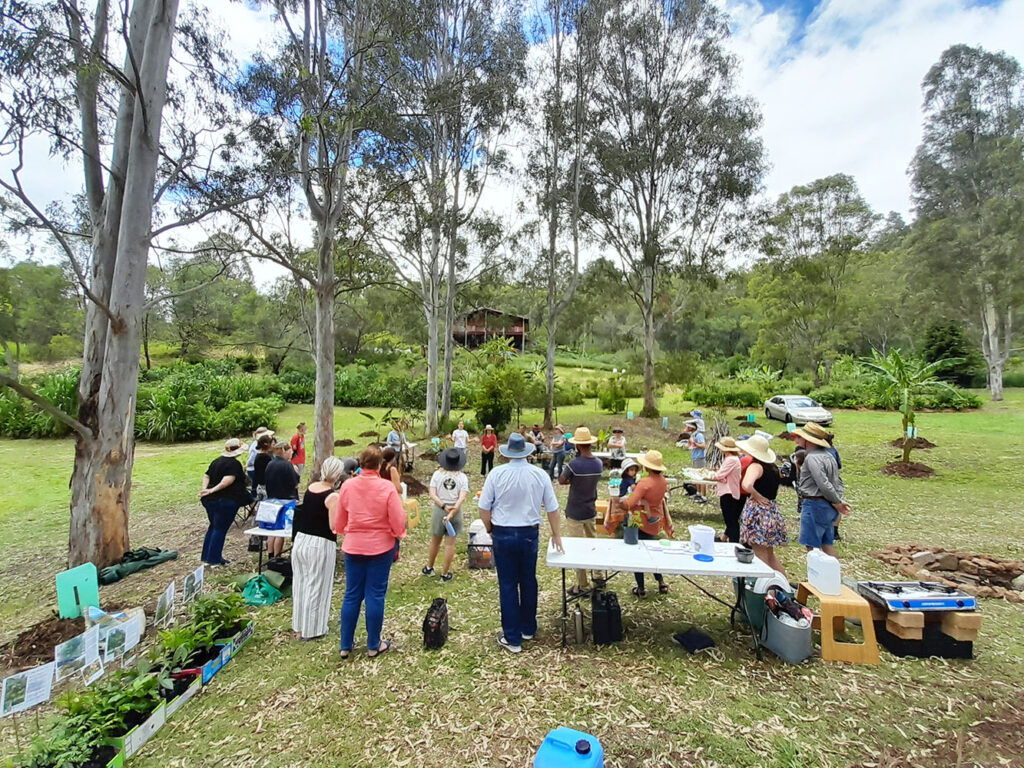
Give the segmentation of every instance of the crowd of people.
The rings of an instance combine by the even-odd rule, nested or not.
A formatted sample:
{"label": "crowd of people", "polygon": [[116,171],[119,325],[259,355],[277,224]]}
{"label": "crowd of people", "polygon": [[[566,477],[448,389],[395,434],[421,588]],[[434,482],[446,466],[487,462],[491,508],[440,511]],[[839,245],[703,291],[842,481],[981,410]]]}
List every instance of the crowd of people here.
{"label": "crowd of people", "polygon": [[[326,458],[296,507],[292,526],[293,630],[298,639],[311,640],[327,635],[337,556],[343,554],[346,586],[340,614],[340,657],[351,656],[359,614],[365,612],[368,657],[384,654],[392,647],[381,635],[389,576],[407,529],[402,480],[408,444],[401,424],[396,423],[382,447],[372,443],[355,459]],[[480,438],[482,489],[477,503],[480,519],[491,538],[497,576],[502,630],[496,641],[513,654],[537,634],[537,565],[541,523],[546,515],[554,549],[563,551],[561,535],[589,538],[597,537],[597,502],[606,464],[594,452],[598,439],[585,424],[568,433],[558,424],[548,439],[538,425],[529,430],[523,425],[502,444],[489,424]],[[784,576],[776,548],[788,544],[786,521],[779,505],[779,488],[788,480],[797,491],[801,544],[834,555],[840,517],[849,513],[833,434],[811,422],[792,433],[797,446],[783,474],[766,436],[723,437],[713,443],[724,458],[713,471],[724,527],[722,540],[749,545],[760,559]],[[272,430],[256,430],[245,468],[239,460],[247,446],[231,438],[204,474],[200,497],[210,519],[201,557],[209,566],[223,565],[224,538],[240,506],[262,499],[296,500],[305,463],[305,424],[299,424],[291,441],[276,440]],[[450,435],[452,447],[441,451],[427,490],[431,501],[430,542],[422,576],[434,577],[439,556],[442,582],[452,581],[456,542],[464,529],[463,507],[471,492],[465,471],[470,435],[462,421]],[[675,535],[667,501],[669,489],[663,455],[656,449],[626,456],[624,431],[618,428],[612,431],[604,458],[619,465],[618,507],[635,522],[640,540]],[[684,440],[694,468],[706,468],[707,438],[701,411],[694,410]],[[567,596],[580,596],[605,579],[605,574],[579,570]],[[645,574],[635,573],[634,596],[646,597]],[[568,486],[563,519],[555,485]],[[271,537],[267,550],[279,555],[285,537]],[[662,575],[654,573],[659,594],[670,590]],[[506,460],[495,467],[496,452]]]}

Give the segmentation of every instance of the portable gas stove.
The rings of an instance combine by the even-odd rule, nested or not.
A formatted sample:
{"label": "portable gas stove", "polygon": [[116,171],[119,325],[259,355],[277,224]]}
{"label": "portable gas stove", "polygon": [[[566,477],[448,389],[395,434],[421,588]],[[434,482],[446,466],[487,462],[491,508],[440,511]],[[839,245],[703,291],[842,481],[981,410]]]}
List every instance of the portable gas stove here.
{"label": "portable gas stove", "polygon": [[951,611],[974,611],[977,607],[975,597],[958,589],[935,582],[880,582],[869,581],[858,583],[858,591],[864,597],[883,606],[890,611],[921,611],[928,612]]}

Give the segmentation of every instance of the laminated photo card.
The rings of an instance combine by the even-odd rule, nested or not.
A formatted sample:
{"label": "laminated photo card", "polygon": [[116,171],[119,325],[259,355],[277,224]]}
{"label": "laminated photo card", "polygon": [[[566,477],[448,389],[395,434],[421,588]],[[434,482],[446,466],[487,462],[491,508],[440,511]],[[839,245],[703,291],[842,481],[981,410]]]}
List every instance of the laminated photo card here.
{"label": "laminated photo card", "polygon": [[18,673],[3,680],[2,695],[0,699],[0,716],[5,716],[23,711],[50,699],[56,666],[55,662],[50,662],[33,669]]}
{"label": "laminated photo card", "polygon": [[204,581],[205,565],[200,565],[196,570],[186,576],[183,583],[182,600],[182,604],[187,604],[193,601],[202,591]]}
{"label": "laminated photo card", "polygon": [[165,628],[174,622],[174,615],[175,582],[172,580],[162,595],[158,598],[155,615],[154,623],[157,628]]}
{"label": "laminated photo card", "polygon": [[88,666],[95,662],[99,661],[99,626],[93,626],[82,634],[56,646],[54,650],[56,669],[56,681],[60,682],[81,672]]}

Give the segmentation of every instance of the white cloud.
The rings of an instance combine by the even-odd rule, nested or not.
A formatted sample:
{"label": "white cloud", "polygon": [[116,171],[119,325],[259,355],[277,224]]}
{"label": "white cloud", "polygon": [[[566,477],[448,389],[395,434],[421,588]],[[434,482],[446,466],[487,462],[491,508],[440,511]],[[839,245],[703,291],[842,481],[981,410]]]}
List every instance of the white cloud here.
{"label": "white cloud", "polygon": [[764,118],[763,134],[772,167],[766,179],[767,193],[774,196],[796,185],[841,171],[855,176],[866,199],[880,212],[894,210],[907,214],[910,207],[907,170],[921,134],[921,80],[946,48],[959,42],[1004,51],[1024,62],[1024,0],[1006,0],[1000,6],[979,5],[963,0],[824,0],[797,41],[789,42],[797,20],[785,8],[766,14],[758,0],[723,0],[734,26],[731,46],[742,61],[741,89],[761,102]]}

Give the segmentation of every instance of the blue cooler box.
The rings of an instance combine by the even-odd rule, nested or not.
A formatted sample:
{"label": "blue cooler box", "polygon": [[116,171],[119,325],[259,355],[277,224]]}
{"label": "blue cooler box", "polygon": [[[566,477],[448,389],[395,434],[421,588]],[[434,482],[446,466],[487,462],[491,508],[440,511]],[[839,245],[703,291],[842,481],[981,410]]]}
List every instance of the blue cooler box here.
{"label": "blue cooler box", "polygon": [[599,741],[593,736],[570,728],[560,727],[550,732],[545,738],[536,756],[533,764],[534,768],[604,768],[603,749]]}

